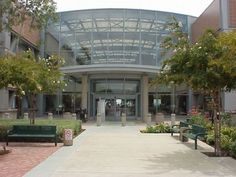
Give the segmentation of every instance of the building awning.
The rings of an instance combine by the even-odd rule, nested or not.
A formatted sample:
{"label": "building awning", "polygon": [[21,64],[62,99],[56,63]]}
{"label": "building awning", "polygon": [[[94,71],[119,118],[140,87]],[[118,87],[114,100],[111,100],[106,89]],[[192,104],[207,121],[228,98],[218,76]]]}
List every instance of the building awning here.
{"label": "building awning", "polygon": [[155,66],[141,65],[137,65],[119,64],[114,65],[110,64],[98,64],[96,65],[80,65],[74,66],[62,67],[61,70],[64,74],[74,74],[72,73],[82,74],[87,73],[85,74],[106,73],[118,73],[125,74],[123,73],[145,74],[151,74],[151,75],[159,73],[160,69],[160,67]]}

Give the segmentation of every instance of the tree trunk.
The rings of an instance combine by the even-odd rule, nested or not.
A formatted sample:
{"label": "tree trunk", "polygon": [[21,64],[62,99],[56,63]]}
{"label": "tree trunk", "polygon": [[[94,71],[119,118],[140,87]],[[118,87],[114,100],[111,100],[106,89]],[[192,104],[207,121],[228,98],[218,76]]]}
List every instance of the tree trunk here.
{"label": "tree trunk", "polygon": [[18,94],[16,97],[16,102],[17,114],[17,118],[19,118],[23,115],[22,104],[22,96],[21,98]]}
{"label": "tree trunk", "polygon": [[35,124],[36,110],[37,110],[36,101],[36,94],[32,93],[29,93],[27,96],[28,103],[29,107],[28,105],[29,114],[30,124]]}
{"label": "tree trunk", "polygon": [[220,90],[216,90],[212,92],[211,96],[213,99],[212,98],[213,106],[213,111],[214,115],[213,120],[214,118],[214,127],[215,143],[215,155],[217,156],[221,156],[221,119],[220,112],[221,108],[220,97],[220,92],[221,94]]}

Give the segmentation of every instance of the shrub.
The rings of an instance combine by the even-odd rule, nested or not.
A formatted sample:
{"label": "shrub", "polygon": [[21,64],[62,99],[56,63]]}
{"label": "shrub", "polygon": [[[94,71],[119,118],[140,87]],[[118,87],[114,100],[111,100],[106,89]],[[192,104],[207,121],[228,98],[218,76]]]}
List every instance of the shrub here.
{"label": "shrub", "polygon": [[221,131],[222,134],[224,135],[231,136],[232,132],[233,132],[233,128],[224,126],[222,126]]}
{"label": "shrub", "polygon": [[231,126],[232,124],[232,119],[231,114],[227,113],[222,113],[221,116],[221,121],[223,125]]}
{"label": "shrub", "polygon": [[190,124],[194,124],[199,125],[203,127],[207,128],[207,127],[209,123],[205,118],[203,115],[199,114],[195,115],[192,115],[189,121]]}
{"label": "shrub", "polygon": [[[81,122],[80,120],[64,119],[55,119],[51,120],[45,119],[36,119],[35,125],[56,125],[57,127],[57,133],[59,138],[59,142],[63,140],[64,129],[72,129],[74,133],[74,136],[78,135],[81,130]],[[0,140],[4,141],[5,139],[6,134],[7,130],[11,129],[12,125],[29,125],[29,120],[19,119],[1,119],[0,122]]]}
{"label": "shrub", "polygon": [[[221,145],[220,145],[223,150],[229,151],[232,143],[232,134],[234,131],[234,129],[229,127],[222,127],[221,132]],[[215,143],[215,137],[214,130],[210,131],[208,131],[206,142],[210,145],[214,145]]]}
{"label": "shrub", "polygon": [[222,134],[221,135],[221,145],[220,145],[223,150],[229,151],[231,147],[232,143],[230,136]]}
{"label": "shrub", "polygon": [[236,157],[236,141],[234,141],[233,143],[232,141],[231,147],[230,147],[232,155],[235,157]]}
{"label": "shrub", "polygon": [[236,128],[233,128],[230,136],[231,136],[232,141],[236,141]]}
{"label": "shrub", "polygon": [[208,143],[206,144],[213,145],[215,144],[215,140],[214,131],[209,131],[207,135],[206,141]]}
{"label": "shrub", "polygon": [[167,124],[162,123],[157,125],[156,126],[157,132],[162,133],[170,133],[170,126]]}
{"label": "shrub", "polygon": [[170,133],[170,126],[167,124],[162,123],[154,126],[150,126],[146,127],[146,128],[145,130],[141,130],[142,133]]}
{"label": "shrub", "polygon": [[7,129],[8,131],[11,127],[12,126],[2,125],[0,127],[0,140],[5,141],[6,135],[7,133]]}

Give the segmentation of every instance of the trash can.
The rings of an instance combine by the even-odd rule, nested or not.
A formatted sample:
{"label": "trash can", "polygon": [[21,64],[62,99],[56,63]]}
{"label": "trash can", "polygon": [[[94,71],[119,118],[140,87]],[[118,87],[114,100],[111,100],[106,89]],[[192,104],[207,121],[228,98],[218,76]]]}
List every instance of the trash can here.
{"label": "trash can", "polygon": [[189,128],[185,127],[181,127],[180,130],[179,140],[183,142],[188,142],[188,138],[182,135],[185,130]]}
{"label": "trash can", "polygon": [[85,109],[81,109],[80,116],[80,120],[81,118],[82,122],[86,122],[87,120],[87,114],[86,116],[87,110]]}
{"label": "trash can", "polygon": [[64,146],[72,146],[73,144],[73,130],[71,129],[64,129]]}

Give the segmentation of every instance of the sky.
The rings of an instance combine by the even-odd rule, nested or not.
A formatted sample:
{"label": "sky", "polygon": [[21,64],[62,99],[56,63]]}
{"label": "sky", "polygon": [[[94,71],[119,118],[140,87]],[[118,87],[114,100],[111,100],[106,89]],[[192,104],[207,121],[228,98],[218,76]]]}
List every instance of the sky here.
{"label": "sky", "polygon": [[57,4],[57,11],[59,12],[63,11],[76,10],[89,9],[110,8],[125,8],[138,9],[155,10],[171,12],[189,15],[198,17],[211,3],[214,0],[53,0],[58,3]]}

